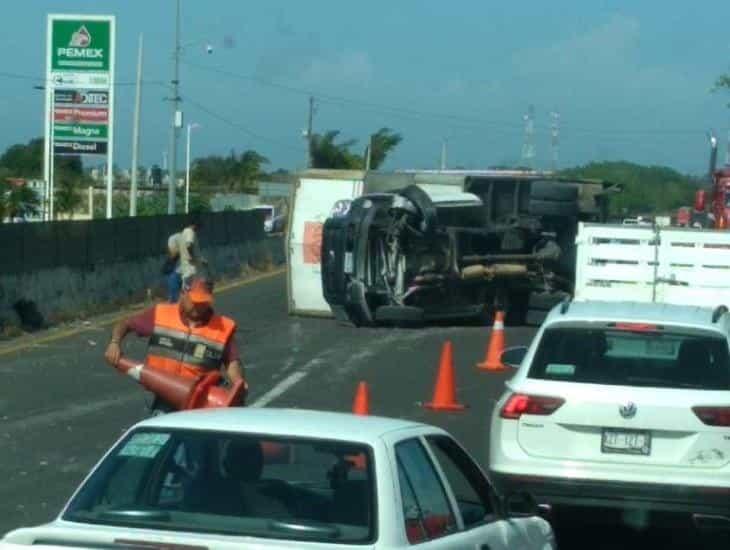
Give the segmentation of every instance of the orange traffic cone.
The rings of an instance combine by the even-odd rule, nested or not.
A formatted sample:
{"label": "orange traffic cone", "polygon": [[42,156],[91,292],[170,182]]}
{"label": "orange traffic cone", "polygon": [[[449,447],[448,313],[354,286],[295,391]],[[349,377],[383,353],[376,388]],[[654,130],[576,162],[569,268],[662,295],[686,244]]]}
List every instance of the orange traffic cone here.
{"label": "orange traffic cone", "polygon": [[477,368],[482,370],[495,372],[502,371],[506,369],[501,360],[501,356],[505,348],[504,320],[505,316],[504,311],[497,311],[490,339],[488,344],[485,358],[483,362],[477,363]]}
{"label": "orange traffic cone", "polygon": [[220,379],[220,374],[212,373],[196,378],[187,378],[151,368],[145,365],[126,358],[121,358],[115,366],[118,371],[131,377],[176,410],[182,410],[198,408],[231,407],[241,403],[245,398],[246,386],[242,380],[237,382],[229,389],[214,386]]}
{"label": "orange traffic cone", "polygon": [[369,415],[369,388],[366,382],[362,381],[358,385],[352,409],[353,414],[360,415]]}
{"label": "orange traffic cone", "polygon": [[453,349],[451,341],[446,341],[443,345],[441,354],[439,367],[432,401],[423,405],[424,407],[438,411],[460,411],[466,407],[456,401],[455,379],[453,361]]}
{"label": "orange traffic cone", "polygon": [[[369,415],[369,387],[367,383],[362,380],[358,385],[352,409],[353,414],[365,416]],[[349,462],[354,469],[364,471],[367,466],[367,459],[365,454],[361,453],[356,455],[349,455],[345,457],[345,460]]]}
{"label": "orange traffic cone", "polygon": [[146,367],[141,370],[141,375],[139,380],[140,384],[158,396],[164,402],[168,404],[177,410],[182,410],[188,408],[188,404],[195,387],[199,380],[195,378],[186,378],[178,376],[162,371]]}

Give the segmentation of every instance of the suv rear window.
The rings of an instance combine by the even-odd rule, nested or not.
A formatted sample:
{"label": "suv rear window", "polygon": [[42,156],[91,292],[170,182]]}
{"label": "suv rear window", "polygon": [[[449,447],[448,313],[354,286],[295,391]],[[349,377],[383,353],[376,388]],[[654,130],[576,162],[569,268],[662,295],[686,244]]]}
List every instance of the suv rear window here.
{"label": "suv rear window", "polygon": [[528,375],[531,378],[582,383],[672,388],[688,388],[708,390],[730,390],[730,364],[726,339],[710,334],[686,333],[667,331],[662,328],[643,325],[635,325],[620,329],[609,326],[602,328],[561,327],[546,330],[540,343]]}

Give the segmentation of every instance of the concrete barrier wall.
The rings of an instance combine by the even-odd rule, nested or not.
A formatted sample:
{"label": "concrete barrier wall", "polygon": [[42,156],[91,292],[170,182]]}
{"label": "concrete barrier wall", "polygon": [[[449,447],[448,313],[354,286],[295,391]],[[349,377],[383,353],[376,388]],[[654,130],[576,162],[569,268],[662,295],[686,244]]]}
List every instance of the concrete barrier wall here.
{"label": "concrete barrier wall", "polygon": [[[94,262],[92,245],[86,244],[86,260],[82,260],[80,253],[68,254],[62,237],[54,239],[47,238],[44,247],[37,247],[37,253],[48,253],[54,247],[48,242],[55,242],[57,256],[76,258],[65,265],[28,269],[26,262],[13,257],[7,262],[0,255],[0,312],[0,326],[25,324],[27,328],[33,328],[33,310],[37,310],[45,325],[80,318],[118,306],[141,301],[150,297],[164,295],[165,280],[161,273],[165,247],[158,242],[151,245],[137,236],[139,257],[130,257],[130,252],[111,260],[108,250],[98,249],[107,257]],[[209,215],[201,232],[201,245],[215,279],[244,276],[251,270],[265,270],[286,263],[283,236],[266,236],[262,229],[240,235],[223,231],[217,220]],[[70,223],[81,224],[90,222],[56,222],[43,229],[34,228],[31,233],[51,235],[56,232],[52,227],[56,223]],[[6,241],[3,247],[7,253],[12,245],[18,250],[33,251],[32,243],[10,244]],[[161,231],[154,240],[166,242],[167,233]],[[13,230],[15,239],[23,238],[16,224]],[[0,227],[0,239],[11,236]],[[109,238],[122,242],[117,234]],[[19,316],[19,308],[26,312]],[[84,232],[77,226],[76,233]],[[156,252],[151,254],[141,251]]]}

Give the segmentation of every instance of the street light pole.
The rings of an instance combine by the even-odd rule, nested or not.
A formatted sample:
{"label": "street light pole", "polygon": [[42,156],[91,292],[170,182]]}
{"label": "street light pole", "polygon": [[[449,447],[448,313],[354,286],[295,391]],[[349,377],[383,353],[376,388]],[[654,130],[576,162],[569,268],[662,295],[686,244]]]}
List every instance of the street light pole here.
{"label": "street light pole", "polygon": [[186,171],[185,194],[185,213],[188,214],[189,212],[189,200],[190,178],[191,152],[191,131],[199,127],[199,124],[193,123],[187,125],[187,133],[186,156]]}
{"label": "street light pole", "polygon": [[178,128],[181,124],[179,109],[179,68],[180,44],[180,0],[176,0],[176,17],[175,38],[174,61],[174,74],[172,82],[173,97],[172,98],[172,119],[171,134],[170,161],[168,196],[168,214],[174,214],[176,205],[176,165]]}
{"label": "street light pole", "polygon": [[138,187],[137,183],[138,175],[139,128],[140,119],[141,99],[142,68],[143,52],[143,36],[141,33],[139,38],[136,88],[135,103],[135,107],[133,123],[132,152],[132,168],[130,188],[130,216],[137,216],[137,197]]}

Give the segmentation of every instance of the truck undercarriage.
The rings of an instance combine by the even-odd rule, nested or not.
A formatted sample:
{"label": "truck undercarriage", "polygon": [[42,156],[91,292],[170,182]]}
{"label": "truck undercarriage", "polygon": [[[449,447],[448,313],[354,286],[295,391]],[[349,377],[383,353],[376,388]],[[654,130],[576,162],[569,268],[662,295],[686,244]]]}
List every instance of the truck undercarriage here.
{"label": "truck undercarriage", "polygon": [[599,205],[595,211],[581,213],[578,184],[559,181],[473,179],[463,190],[431,192],[427,186],[410,185],[400,190],[365,195],[353,201],[346,213],[326,221],[323,238],[322,273],[325,298],[338,318],[360,325],[385,324],[411,324],[440,319],[485,318],[496,308],[506,309],[514,322],[540,323],[550,308],[572,292],[575,240],[578,219],[600,219],[603,209]]}

